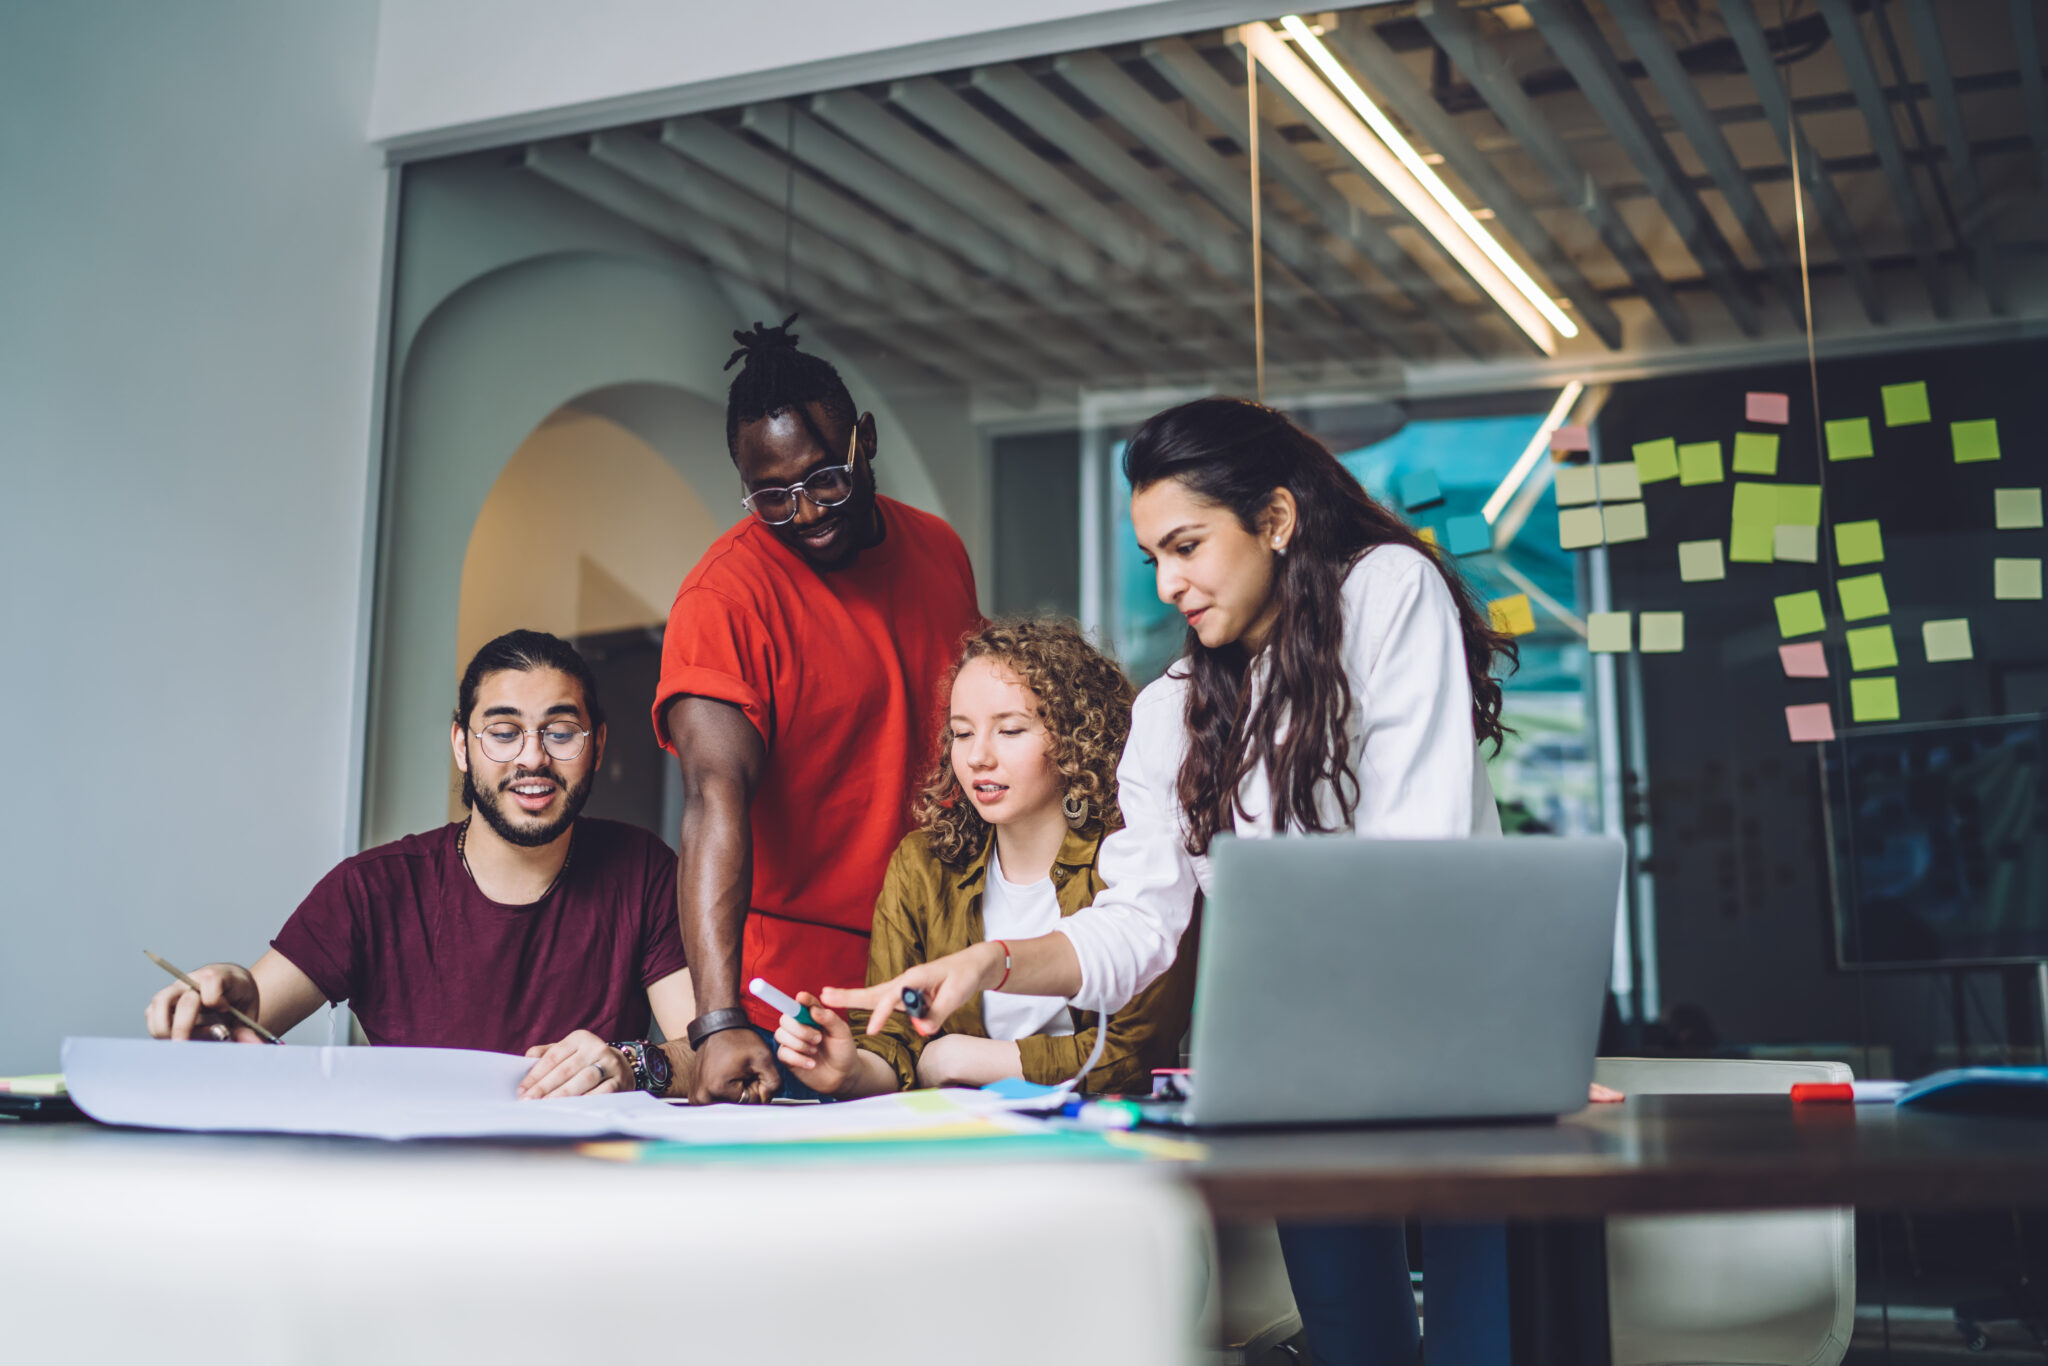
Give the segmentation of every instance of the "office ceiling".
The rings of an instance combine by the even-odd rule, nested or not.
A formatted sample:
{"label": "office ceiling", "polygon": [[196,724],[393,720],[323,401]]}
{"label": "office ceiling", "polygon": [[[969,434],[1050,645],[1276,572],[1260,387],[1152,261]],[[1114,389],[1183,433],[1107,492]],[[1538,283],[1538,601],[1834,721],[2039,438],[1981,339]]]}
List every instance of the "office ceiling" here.
{"label": "office ceiling", "polygon": [[[2048,237],[2048,99],[2041,70],[2039,0],[1423,0],[1310,16],[1330,51],[1579,329],[1557,352],[1564,365],[1802,346],[1805,285],[1822,340],[1983,328],[2048,312],[2041,248]],[[529,170],[660,235],[681,250],[795,308],[842,343],[934,385],[1065,391],[1208,381],[1242,385],[1254,363],[1246,60],[1235,33],[1214,31],[677,118],[524,149]],[[1276,385],[1392,384],[1423,371],[1526,365],[1546,359],[1429,232],[1263,69],[1258,92],[1267,359]],[[1802,279],[1797,218],[1803,212],[1811,274]]]}

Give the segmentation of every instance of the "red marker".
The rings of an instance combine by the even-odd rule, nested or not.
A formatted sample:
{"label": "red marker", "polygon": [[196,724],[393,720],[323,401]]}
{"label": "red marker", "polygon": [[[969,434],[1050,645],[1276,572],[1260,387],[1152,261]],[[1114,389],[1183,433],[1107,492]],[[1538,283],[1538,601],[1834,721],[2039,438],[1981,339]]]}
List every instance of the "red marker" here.
{"label": "red marker", "polygon": [[1794,1083],[1790,1089],[1790,1099],[1796,1103],[1826,1103],[1849,1104],[1894,1103],[1906,1089],[1907,1083],[1900,1081],[1858,1081],[1838,1083]]}

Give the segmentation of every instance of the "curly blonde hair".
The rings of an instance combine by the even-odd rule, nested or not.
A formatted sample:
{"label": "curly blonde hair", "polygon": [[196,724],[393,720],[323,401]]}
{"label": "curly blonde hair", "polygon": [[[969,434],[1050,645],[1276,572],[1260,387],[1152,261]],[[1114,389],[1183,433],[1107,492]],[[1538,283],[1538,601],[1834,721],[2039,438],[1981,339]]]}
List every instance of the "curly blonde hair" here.
{"label": "curly blonde hair", "polygon": [[[1086,804],[1081,826],[1097,825],[1106,833],[1123,825],[1117,802],[1116,769],[1129,733],[1134,690],[1119,666],[1092,646],[1074,623],[1055,618],[1021,618],[990,623],[963,638],[958,659],[943,681],[940,697],[948,698],[961,668],[974,659],[990,659],[1006,668],[1035,695],[1048,735],[1048,759],[1064,784],[1066,798]],[[983,849],[991,828],[962,791],[951,762],[952,728],[949,721],[940,724],[933,766],[913,806],[913,817],[941,861],[958,866]]]}

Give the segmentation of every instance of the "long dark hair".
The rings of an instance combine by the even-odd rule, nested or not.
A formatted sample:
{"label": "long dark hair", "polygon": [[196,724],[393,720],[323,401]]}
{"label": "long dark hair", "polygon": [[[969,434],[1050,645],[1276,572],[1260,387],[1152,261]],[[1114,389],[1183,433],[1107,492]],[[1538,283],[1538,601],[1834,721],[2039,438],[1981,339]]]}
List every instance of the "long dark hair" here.
{"label": "long dark hair", "polygon": [[[1249,659],[1241,644],[1206,649],[1190,627],[1185,662],[1173,666],[1191,680],[1184,714],[1190,743],[1178,778],[1178,795],[1188,820],[1187,849],[1198,855],[1243,812],[1239,792],[1246,775],[1264,768],[1271,777],[1274,828],[1314,831],[1349,827],[1359,798],[1359,779],[1347,765],[1347,725],[1354,702],[1343,661],[1342,584],[1357,558],[1383,545],[1406,546],[1424,555],[1442,576],[1458,612],[1473,706],[1474,736],[1498,748],[1505,734],[1497,662],[1512,668],[1519,657],[1513,638],[1492,629],[1488,615],[1463,579],[1403,521],[1373,499],[1325,447],[1279,412],[1245,400],[1216,397],[1189,402],[1151,417],[1130,441],[1123,457],[1124,475],[1135,493],[1162,480],[1177,479],[1197,498],[1229,509],[1252,533],[1276,490],[1287,489],[1296,504],[1298,523],[1287,552],[1276,564],[1273,590],[1279,609],[1269,644],[1270,663],[1259,705],[1252,710],[1246,682]],[[1334,789],[1342,816],[1340,826],[1324,825],[1315,793],[1326,782]]]}

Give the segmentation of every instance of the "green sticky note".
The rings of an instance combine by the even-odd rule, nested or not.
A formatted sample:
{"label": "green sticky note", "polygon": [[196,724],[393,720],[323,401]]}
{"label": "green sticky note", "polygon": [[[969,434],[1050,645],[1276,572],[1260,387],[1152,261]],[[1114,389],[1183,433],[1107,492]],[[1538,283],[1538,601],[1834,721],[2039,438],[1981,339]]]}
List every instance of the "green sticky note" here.
{"label": "green sticky note", "polygon": [[1780,524],[1774,528],[1774,558],[1779,562],[1815,563],[1818,559],[1818,528],[1810,526]]}
{"label": "green sticky note", "polygon": [[1996,419],[1985,419],[1951,423],[1951,430],[1955,463],[1969,463],[2000,460],[2000,452]]}
{"label": "green sticky note", "polygon": [[1968,618],[1929,620],[1923,624],[1923,641],[1929,663],[1971,660],[1973,653]]}
{"label": "green sticky note", "polygon": [[1723,482],[1724,476],[1720,442],[1704,442],[1683,444],[1677,448],[1679,479],[1682,485],[1696,485]]}
{"label": "green sticky note", "polygon": [[1733,471],[1739,474],[1756,474],[1775,476],[1777,472],[1779,444],[1779,435],[1739,431],[1734,438]]}
{"label": "green sticky note", "polygon": [[1888,624],[1870,627],[1849,629],[1845,636],[1853,669],[1858,671],[1893,668],[1897,666],[1898,658],[1892,629]]}
{"label": "green sticky note", "polygon": [[1889,606],[1881,572],[1839,579],[1836,584],[1845,620],[1858,620],[1889,614]]}
{"label": "green sticky note", "polygon": [[1717,540],[1681,542],[1678,547],[1681,581],[1694,582],[1723,580],[1725,576],[1722,543]]}
{"label": "green sticky note", "polygon": [[2038,529],[2044,527],[2041,488],[2001,488],[1994,491],[1995,507],[1995,525],[1997,529]]}
{"label": "green sticky note", "polygon": [[1837,524],[1834,529],[1837,561],[1845,567],[1880,562],[1885,558],[1880,523],[1876,519],[1861,521]]}
{"label": "green sticky note", "polygon": [[1598,497],[1597,476],[1595,468],[1589,465],[1562,465],[1554,471],[1554,486],[1556,501],[1560,507],[1579,506],[1596,502]]}
{"label": "green sticky note", "polygon": [[1875,452],[1868,418],[1852,418],[1829,421],[1824,425],[1829,460],[1834,461],[1871,457]]}
{"label": "green sticky note", "polygon": [[1809,590],[1775,597],[1774,604],[1781,636],[1787,638],[1820,632],[1825,628],[1825,614],[1818,591]]}
{"label": "green sticky note", "polygon": [[1818,527],[1821,519],[1821,487],[1816,484],[1785,484],[1777,486],[1779,494],[1776,522],[1780,525],[1788,525]]}
{"label": "green sticky note", "polygon": [[1637,469],[1640,483],[1645,484],[1677,478],[1679,473],[1676,444],[1674,439],[1666,438],[1634,444],[1632,453]]}
{"label": "green sticky note", "polygon": [[1684,645],[1684,612],[1656,612],[1646,611],[1641,614],[1639,640],[1639,648],[1642,653],[1671,653],[1682,652]]}
{"label": "green sticky note", "polygon": [[1932,420],[1926,385],[1923,381],[1884,386],[1881,390],[1886,426],[1891,427],[1923,424]]}
{"label": "green sticky note", "polygon": [[1627,653],[1631,648],[1631,614],[1627,612],[1590,613],[1587,618],[1589,651],[1597,653]]}
{"label": "green sticky note", "polygon": [[2040,600],[2043,596],[2042,561],[2038,559],[2012,558],[1996,558],[1994,562],[1994,598],[2001,600]]}
{"label": "green sticky note", "polygon": [[1604,536],[1604,525],[1601,509],[1597,506],[1565,508],[1559,511],[1560,548],[1567,550],[1584,549],[1601,544]]}
{"label": "green sticky note", "polygon": [[1901,717],[1895,675],[1850,679],[1851,714],[1853,720],[1859,722],[1896,721]]}
{"label": "green sticky note", "polygon": [[1598,495],[1602,502],[1611,502],[1641,499],[1639,472],[1634,464],[1625,462],[1612,462],[1595,467],[1597,474]]}
{"label": "green sticky note", "polygon": [[1607,503],[1603,509],[1604,535],[1607,543],[1614,544],[1647,539],[1646,505],[1641,502]]}
{"label": "green sticky note", "polygon": [[1771,563],[1774,558],[1774,529],[1779,519],[1780,499],[1778,485],[1738,481],[1734,486],[1728,559],[1735,562],[1754,563]]}

